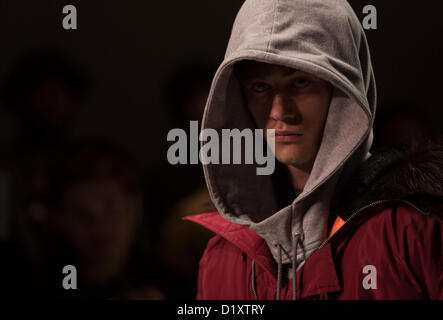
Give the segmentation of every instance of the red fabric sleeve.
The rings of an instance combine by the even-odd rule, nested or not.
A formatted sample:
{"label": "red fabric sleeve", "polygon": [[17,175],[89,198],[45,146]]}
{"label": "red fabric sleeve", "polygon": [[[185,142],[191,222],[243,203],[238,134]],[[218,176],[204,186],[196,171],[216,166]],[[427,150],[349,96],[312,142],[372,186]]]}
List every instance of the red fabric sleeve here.
{"label": "red fabric sleeve", "polygon": [[[407,246],[405,254],[406,259],[416,277],[417,277],[427,293],[429,299],[443,299],[443,222],[431,216],[420,214],[411,215],[411,222],[406,226],[405,231]],[[410,210],[412,209],[400,208],[398,210]]]}

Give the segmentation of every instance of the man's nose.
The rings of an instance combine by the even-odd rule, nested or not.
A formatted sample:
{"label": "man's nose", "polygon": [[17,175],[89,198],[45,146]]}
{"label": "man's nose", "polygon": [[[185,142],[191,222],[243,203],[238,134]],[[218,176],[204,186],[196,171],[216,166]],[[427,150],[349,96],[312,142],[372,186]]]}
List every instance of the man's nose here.
{"label": "man's nose", "polygon": [[294,119],[295,116],[294,111],[291,105],[291,102],[285,94],[281,93],[276,93],[273,98],[272,103],[271,110],[269,115],[270,119],[284,121],[282,120]]}

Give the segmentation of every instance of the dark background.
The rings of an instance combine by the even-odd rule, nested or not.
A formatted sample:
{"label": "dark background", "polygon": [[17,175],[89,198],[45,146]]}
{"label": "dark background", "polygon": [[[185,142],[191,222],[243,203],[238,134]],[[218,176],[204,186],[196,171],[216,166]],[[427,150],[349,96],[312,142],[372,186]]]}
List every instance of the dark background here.
{"label": "dark background", "polygon": [[[71,131],[73,135],[104,137],[125,146],[134,154],[143,166],[150,167],[166,161],[165,152],[153,152],[153,150],[165,150],[166,134],[170,128],[169,116],[165,107],[164,85],[175,69],[188,61],[201,60],[217,64],[222,61],[233,21],[242,1],[238,0],[209,1],[197,0],[189,2],[179,1],[66,1],[16,1],[0,1],[0,80],[4,80],[17,58],[33,48],[58,49],[90,74],[91,82],[90,96]],[[441,54],[443,45],[440,36],[443,26],[435,4],[424,1],[360,1],[350,1],[359,18],[363,18],[362,9],[365,4],[375,4],[378,14],[378,29],[366,31],[371,50],[378,88],[378,112],[400,102],[416,105],[420,111],[430,115],[429,120],[434,126],[439,126],[443,113],[441,94],[441,73],[443,69]],[[62,26],[62,7],[67,4],[76,5],[78,13],[78,30],[64,30]],[[14,126],[6,115],[1,115],[1,142],[7,144],[14,135]]]}
{"label": "dark background", "polygon": [[[180,171],[167,163],[166,152],[169,145],[166,140],[167,132],[175,126],[174,112],[169,105],[172,92],[167,90],[170,79],[179,68],[190,63],[200,63],[215,66],[222,61],[234,18],[243,1],[239,0],[149,1],[105,1],[101,0],[65,1],[0,0],[0,87],[4,85],[20,58],[31,51],[40,50],[56,51],[77,66],[87,76],[87,92],[82,106],[73,123],[67,129],[70,137],[100,138],[115,144],[128,151],[142,169],[150,187],[148,191],[150,198],[164,199],[171,193],[170,202],[178,201],[171,188],[187,189],[187,182],[173,176]],[[443,70],[441,33],[443,28],[440,12],[431,1],[360,1],[349,1],[362,22],[362,8],[368,4],[376,5],[378,15],[378,29],[366,31],[371,50],[378,91],[377,127],[383,119],[406,110],[420,116],[433,138],[441,135],[443,111],[441,74]],[[21,130],[17,115],[0,100],[0,148],[2,157],[12,150]],[[64,30],[62,8],[69,4],[77,6],[78,30]],[[0,237],[5,241],[9,235],[7,209],[3,209],[0,219]],[[155,203],[152,207],[155,217],[152,228],[156,229],[166,213]]]}

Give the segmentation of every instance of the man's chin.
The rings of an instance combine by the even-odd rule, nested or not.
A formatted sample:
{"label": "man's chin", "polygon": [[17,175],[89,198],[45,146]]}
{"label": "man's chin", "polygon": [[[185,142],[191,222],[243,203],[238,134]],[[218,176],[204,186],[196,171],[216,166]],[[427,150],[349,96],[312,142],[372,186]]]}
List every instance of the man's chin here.
{"label": "man's chin", "polygon": [[290,166],[304,170],[308,165],[309,161],[306,161],[304,158],[297,155],[279,155],[277,152],[276,158],[279,162],[287,166]]}
{"label": "man's chin", "polygon": [[288,166],[294,166],[296,167],[300,165],[299,161],[296,161],[296,159],[284,157],[278,157],[277,155],[276,159],[281,163]]}
{"label": "man's chin", "polygon": [[294,152],[294,150],[284,150],[287,148],[276,148],[275,153],[276,159],[283,164],[288,165],[292,165],[300,163],[302,159],[299,153],[300,152]]}

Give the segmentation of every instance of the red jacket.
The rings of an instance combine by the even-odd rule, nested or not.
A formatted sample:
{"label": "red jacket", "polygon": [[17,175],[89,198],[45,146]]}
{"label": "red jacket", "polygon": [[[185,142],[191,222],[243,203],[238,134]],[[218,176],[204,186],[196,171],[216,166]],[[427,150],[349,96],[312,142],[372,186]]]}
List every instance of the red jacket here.
{"label": "red jacket", "polygon": [[[443,223],[436,218],[424,214],[405,202],[400,201],[382,201],[369,206],[350,219],[316,251],[311,255],[297,273],[297,298],[306,299],[443,299]],[[217,234],[208,244],[200,263],[197,299],[275,299],[277,283],[277,265],[270,252],[265,241],[249,228],[228,222],[216,212],[212,212],[184,218],[202,225]],[[292,279],[287,283],[282,283],[280,296],[284,299],[292,299],[292,287],[293,283]]]}

